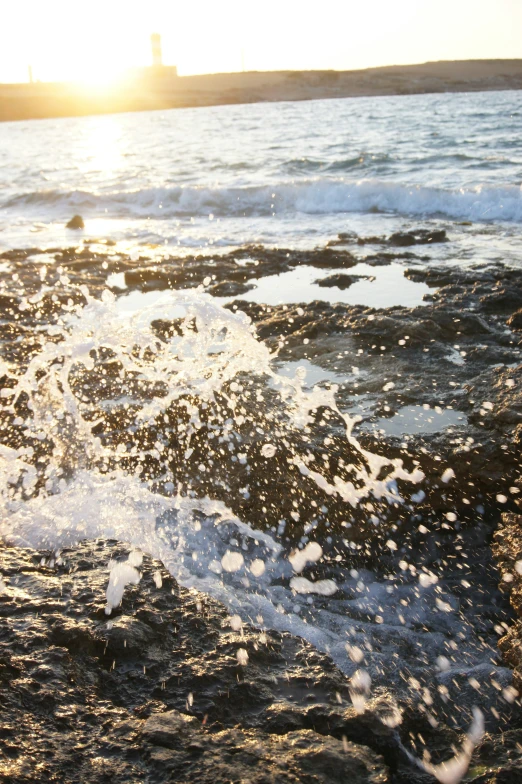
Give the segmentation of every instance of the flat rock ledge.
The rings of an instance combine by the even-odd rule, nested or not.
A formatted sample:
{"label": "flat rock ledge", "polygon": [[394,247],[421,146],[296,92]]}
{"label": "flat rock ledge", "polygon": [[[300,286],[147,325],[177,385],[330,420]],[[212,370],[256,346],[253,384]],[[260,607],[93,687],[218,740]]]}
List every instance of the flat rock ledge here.
{"label": "flat rock ledge", "polygon": [[[90,782],[231,784],[325,784],[340,782],[376,784],[428,784],[435,780],[416,766],[410,755],[421,755],[420,737],[436,763],[451,757],[463,736],[443,725],[433,728],[413,704],[401,703],[402,723],[397,727],[386,726],[390,698],[384,690],[375,694],[359,715],[350,703],[348,678],[329,659],[300,638],[246,627],[237,631],[231,628],[229,614],[221,604],[197,592],[180,588],[159,562],[144,556],[140,584],[127,587],[121,606],[109,617],[104,613],[109,559],[126,557],[128,550],[117,542],[91,541],[55,554],[5,547],[0,548],[0,697],[2,708],[0,727],[0,782]],[[475,754],[466,781],[476,784],[514,784],[522,779],[522,729],[515,727],[499,736],[487,736]]]}

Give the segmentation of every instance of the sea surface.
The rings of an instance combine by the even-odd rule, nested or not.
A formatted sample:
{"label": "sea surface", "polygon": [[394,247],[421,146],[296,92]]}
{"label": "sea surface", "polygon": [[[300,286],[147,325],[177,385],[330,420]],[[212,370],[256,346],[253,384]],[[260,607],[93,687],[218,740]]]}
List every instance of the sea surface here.
{"label": "sea surface", "polygon": [[384,97],[191,108],[166,111],[6,123],[0,125],[0,243],[2,247],[68,245],[78,238],[63,226],[75,212],[84,216],[87,236],[108,236],[134,245],[148,243],[169,251],[218,250],[253,243],[284,247],[307,248],[322,244],[348,229],[364,234],[385,234],[409,224],[441,224],[452,231],[452,247],[438,250],[444,259],[521,261],[520,228],[522,221],[522,93],[515,91],[497,92]]}
{"label": "sea surface", "polygon": [[[428,663],[432,677],[474,677],[496,654],[495,645],[475,634],[474,624],[453,613],[458,604],[450,585],[433,573],[402,565],[396,575],[377,575],[364,567],[345,566],[361,546],[350,540],[351,510],[362,505],[375,528],[384,520],[383,507],[422,502],[422,473],[383,453],[363,451],[352,432],[356,420],[336,405],[336,386],[347,379],[305,360],[279,365],[244,315],[221,307],[227,300],[196,290],[130,293],[119,275],[101,301],[85,295],[84,307],[68,305],[37,353],[33,350],[22,371],[2,365],[10,380],[4,397],[21,448],[0,444],[1,535],[14,542],[57,551],[85,536],[119,539],[159,557],[182,584],[209,592],[228,605],[234,629],[243,622],[300,634],[325,651],[350,675],[360,664],[377,684],[405,688],[398,674],[404,664],[416,689]],[[117,252],[152,259],[197,252],[217,255],[245,245],[298,249],[322,247],[343,232],[376,237],[419,227],[445,229],[451,242],[429,246],[432,263],[460,266],[501,262],[522,267],[522,92],[465,93],[229,106],[0,124],[0,248],[61,248],[95,238],[115,240]],[[428,286],[405,279],[402,263],[369,267],[362,262],[349,271],[364,277],[345,290],[319,287],[317,280],[329,271],[305,266],[261,279],[243,298],[271,305],[320,299],[378,307],[423,305]],[[332,412],[344,450],[353,460],[335,486],[329,485],[310,450],[316,413],[324,409]],[[466,424],[460,412],[411,405],[376,424],[385,435],[434,431]],[[289,464],[308,480],[314,496],[297,495],[291,514],[268,527],[262,516],[278,502],[272,487]],[[268,475],[266,494],[255,527],[231,511],[250,499],[249,476]],[[199,496],[190,481],[178,483],[174,457],[201,482],[222,469],[218,495]],[[328,506],[336,492],[347,505],[345,530],[317,541],[315,530],[328,529]],[[154,325],[161,319],[180,322],[179,332],[159,343]],[[303,526],[298,552],[291,553],[285,527]],[[107,614],[120,604],[115,576],[109,585]],[[326,463],[337,447],[323,432],[320,450]],[[75,213],[84,217],[85,231],[71,231],[64,226]],[[107,381],[106,356],[121,368],[117,382]],[[358,690],[368,696],[370,685],[361,668]],[[500,682],[508,683],[510,675],[497,661]],[[12,400],[31,400],[21,413]],[[456,346],[451,362],[463,364]],[[447,640],[459,638],[458,655]],[[398,545],[390,538],[385,547],[393,553]],[[45,454],[34,467],[33,454]]]}

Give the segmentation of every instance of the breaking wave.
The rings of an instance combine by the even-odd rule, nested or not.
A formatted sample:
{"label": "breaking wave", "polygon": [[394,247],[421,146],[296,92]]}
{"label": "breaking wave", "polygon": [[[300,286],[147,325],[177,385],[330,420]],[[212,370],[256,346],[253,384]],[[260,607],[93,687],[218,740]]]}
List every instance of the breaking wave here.
{"label": "breaking wave", "polygon": [[372,179],[351,180],[328,178],[305,179],[307,180],[232,187],[183,186],[148,188],[137,190],[120,190],[96,193],[85,190],[48,190],[22,194],[11,198],[1,206],[4,210],[19,213],[20,209],[29,209],[35,217],[61,217],[73,210],[95,215],[105,212],[111,216],[161,219],[162,218],[207,216],[240,217],[295,214],[323,215],[356,212],[380,212],[423,217],[443,217],[461,220],[522,222],[522,188],[517,185],[484,185],[453,190]]}

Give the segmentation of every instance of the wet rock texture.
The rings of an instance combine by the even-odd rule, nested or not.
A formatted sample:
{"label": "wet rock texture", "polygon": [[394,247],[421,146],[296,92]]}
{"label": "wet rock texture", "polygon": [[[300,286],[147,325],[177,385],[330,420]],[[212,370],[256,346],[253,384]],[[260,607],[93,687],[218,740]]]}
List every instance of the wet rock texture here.
{"label": "wet rock texture", "polygon": [[[8,549],[1,550],[2,591],[0,595],[0,683],[2,707],[0,781],[127,782],[331,782],[352,781],[385,784],[391,777],[382,755],[370,748],[389,745],[392,759],[398,744],[371,725],[365,733],[364,721],[354,722],[354,711],[346,706],[346,680],[329,660],[298,638],[245,629],[243,633],[232,631],[226,611],[220,604],[196,593],[180,589],[160,565],[145,559],[141,584],[126,591],[122,607],[108,618],[104,610],[108,560],[115,548],[100,542],[65,551],[58,562],[26,550]],[[248,651],[248,665],[238,664],[237,650]],[[162,586],[158,589],[152,573],[161,571]]]}
{"label": "wet rock texture", "polygon": [[514,669],[514,686],[522,692],[522,515],[512,514],[504,514],[502,518],[502,522],[494,537],[493,552],[498,564],[501,575],[500,589],[510,596],[510,600],[517,617],[516,621],[499,641],[499,647],[506,661]]}
{"label": "wet rock texture", "polygon": [[[224,607],[205,596],[179,587],[157,561],[143,559],[141,584],[127,588],[121,607],[106,616],[104,592],[108,581],[107,564],[110,557],[123,557],[126,552],[115,542],[88,542],[62,552],[60,557],[13,548],[1,549],[0,698],[2,702],[0,777],[1,782],[197,782],[275,784],[279,782],[381,784],[434,781],[411,760],[423,740],[436,763],[450,757],[461,736],[442,725],[435,728],[409,704],[402,704],[402,723],[396,728],[388,726],[389,707],[386,691],[376,695],[359,715],[350,704],[348,681],[328,658],[297,637],[247,628],[234,632]],[[518,782],[522,730],[512,730],[502,736],[487,736],[473,758],[469,782]],[[240,665],[237,651],[247,651],[248,664]]]}

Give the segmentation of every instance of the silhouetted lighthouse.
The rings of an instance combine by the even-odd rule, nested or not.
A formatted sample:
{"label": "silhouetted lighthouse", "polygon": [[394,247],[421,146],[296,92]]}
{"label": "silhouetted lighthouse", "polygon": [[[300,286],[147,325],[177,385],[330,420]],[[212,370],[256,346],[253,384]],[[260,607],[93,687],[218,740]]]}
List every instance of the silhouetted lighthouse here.
{"label": "silhouetted lighthouse", "polygon": [[154,67],[161,67],[162,65],[161,35],[157,33],[152,33],[150,41],[151,39],[152,62]]}

